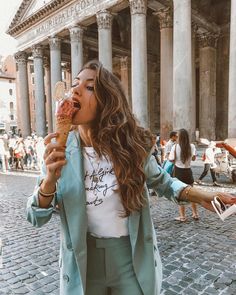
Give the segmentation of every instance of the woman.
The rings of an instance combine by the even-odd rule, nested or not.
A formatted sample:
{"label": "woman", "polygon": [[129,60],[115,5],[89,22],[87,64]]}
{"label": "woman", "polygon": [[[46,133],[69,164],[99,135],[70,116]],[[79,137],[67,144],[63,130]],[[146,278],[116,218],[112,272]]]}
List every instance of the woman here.
{"label": "woman", "polygon": [[[189,135],[186,129],[180,129],[178,133],[178,137],[177,142],[172,148],[169,156],[169,160],[175,162],[174,171],[174,176],[183,182],[189,185],[193,186],[194,180],[192,171],[191,166],[191,161],[196,161],[196,149],[194,144],[190,144]],[[175,218],[176,221],[185,222],[187,219],[185,213],[185,206],[180,204],[179,209],[179,217]],[[192,216],[194,220],[199,220],[196,203],[191,203],[192,211]]]}
{"label": "woman", "polygon": [[[27,207],[28,220],[35,226],[39,227],[50,220],[53,210],[53,204],[58,204],[60,208],[61,226],[62,231],[60,253],[61,280],[60,294],[67,295],[101,295],[105,294],[120,295],[155,295],[160,294],[161,282],[161,263],[157,247],[155,232],[152,223],[149,206],[148,193],[148,188],[155,189],[160,196],[164,195],[171,200],[177,203],[182,200],[194,201],[211,210],[211,201],[214,195],[190,187],[176,179],[173,179],[159,167],[151,153],[153,142],[151,133],[138,126],[131,112],[119,80],[98,62],[92,61],[83,68],[74,81],[72,88],[72,100],[79,104],[81,108],[73,115],[73,124],[78,127],[70,133],[66,148],[53,141],[58,134],[49,134],[45,139],[46,146],[44,155],[45,165],[44,173],[33,195],[29,199]],[[223,194],[222,198],[224,202],[230,203],[236,202],[230,195]]]}

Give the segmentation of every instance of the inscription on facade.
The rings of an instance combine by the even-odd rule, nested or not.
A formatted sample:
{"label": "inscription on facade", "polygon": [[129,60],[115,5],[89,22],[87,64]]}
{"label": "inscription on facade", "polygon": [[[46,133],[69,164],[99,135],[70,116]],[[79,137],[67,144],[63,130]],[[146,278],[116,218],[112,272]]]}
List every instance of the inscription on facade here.
{"label": "inscription on facade", "polygon": [[16,37],[18,43],[17,50],[22,51],[34,45],[34,44],[38,44],[50,36],[54,36],[62,30],[73,26],[78,23],[81,23],[85,20],[95,16],[97,12],[101,10],[108,9],[113,6],[123,2],[123,0],[81,0],[79,1],[75,1],[69,5],[64,7],[56,12],[46,19],[41,21],[41,22],[25,31],[21,34]]}
{"label": "inscription on facade", "polygon": [[59,13],[55,16],[48,20],[44,23],[36,28],[35,33],[36,34],[40,34],[46,32],[47,32],[52,28],[58,25],[62,25],[66,23],[73,18],[76,17],[84,10],[94,6],[94,5],[98,4],[99,0],[83,0],[65,9],[61,12]]}

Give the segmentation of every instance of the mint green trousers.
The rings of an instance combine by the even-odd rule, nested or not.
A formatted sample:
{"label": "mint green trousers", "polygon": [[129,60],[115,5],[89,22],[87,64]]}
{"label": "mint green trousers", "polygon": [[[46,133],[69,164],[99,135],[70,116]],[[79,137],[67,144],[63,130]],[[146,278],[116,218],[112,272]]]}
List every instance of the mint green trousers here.
{"label": "mint green trousers", "polygon": [[95,238],[88,234],[87,241],[88,252],[87,259],[87,278],[86,295],[143,295],[142,291],[135,275],[132,263],[132,258],[131,247],[129,237],[113,238]]}

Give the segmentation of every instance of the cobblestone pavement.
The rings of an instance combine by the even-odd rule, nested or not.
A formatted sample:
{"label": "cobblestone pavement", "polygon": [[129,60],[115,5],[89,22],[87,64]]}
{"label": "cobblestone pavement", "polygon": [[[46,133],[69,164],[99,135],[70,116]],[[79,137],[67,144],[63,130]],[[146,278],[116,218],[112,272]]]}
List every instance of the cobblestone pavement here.
{"label": "cobblestone pavement", "polygon": [[[188,219],[186,223],[180,223],[174,220],[178,213],[178,207],[164,198],[153,197],[151,207],[154,223],[157,233],[159,248],[162,256],[164,276],[162,295],[182,294],[187,295],[215,294],[220,295],[236,295],[236,215],[222,222],[215,214],[199,208],[200,221],[193,221],[190,208],[187,208]],[[0,295],[18,294],[37,295],[49,294],[58,295],[59,291],[58,255],[59,251],[59,213],[54,213],[51,222],[38,230],[25,220],[25,209],[27,198],[33,190],[36,180],[36,175],[16,172],[8,175],[0,174],[0,246],[2,242],[2,251],[3,265],[0,269]],[[211,187],[209,175],[205,180],[207,184],[201,187],[207,190],[228,191],[236,194],[236,187],[230,183],[228,179],[222,177],[218,180],[223,186],[219,188]],[[202,169],[202,162],[196,161],[194,168],[194,176],[198,177]]]}

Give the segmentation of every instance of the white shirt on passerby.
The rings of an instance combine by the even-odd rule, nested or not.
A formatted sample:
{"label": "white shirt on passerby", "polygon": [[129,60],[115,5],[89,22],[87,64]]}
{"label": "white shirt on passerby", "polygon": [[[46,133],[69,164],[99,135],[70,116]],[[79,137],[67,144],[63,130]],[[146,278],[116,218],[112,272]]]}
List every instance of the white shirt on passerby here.
{"label": "white shirt on passerby", "polygon": [[165,148],[165,158],[168,159],[169,157],[169,155],[173,146],[174,146],[176,142],[171,139],[166,143]]}
{"label": "white shirt on passerby", "polygon": [[215,159],[216,149],[211,147],[208,147],[205,151],[205,157],[204,164],[210,164],[211,168],[216,168],[217,166],[215,162]]}
{"label": "white shirt on passerby", "polygon": [[169,159],[170,161],[174,161],[175,159],[175,165],[180,168],[190,168],[191,166],[192,157],[195,156],[196,156],[196,149],[194,144],[190,144],[191,148],[191,157],[184,163],[182,162],[181,157],[181,149],[179,144],[175,144],[171,149],[171,151],[169,155]]}

